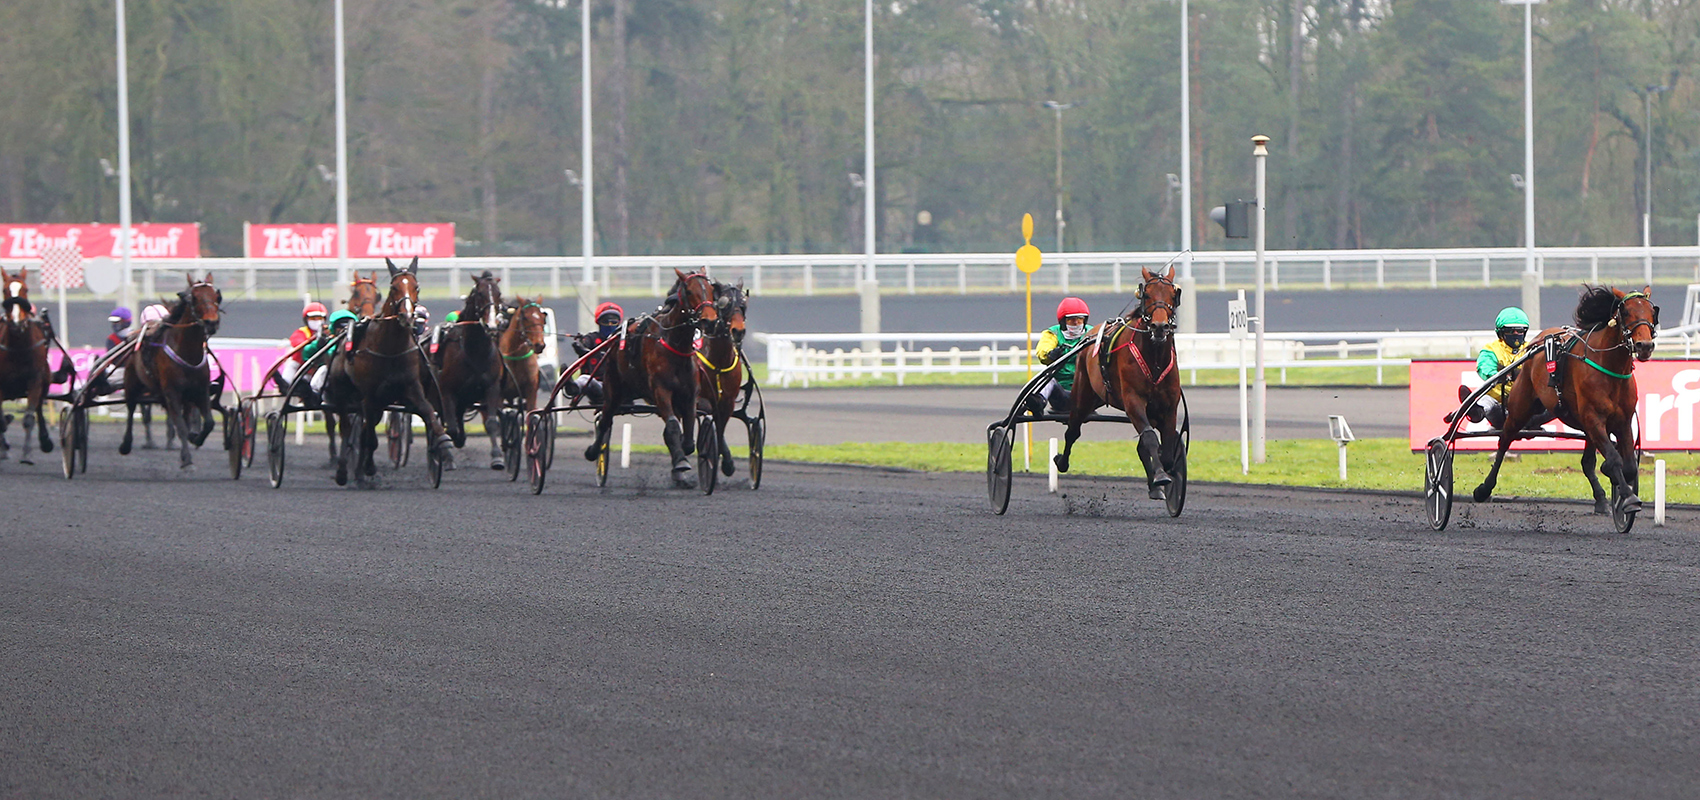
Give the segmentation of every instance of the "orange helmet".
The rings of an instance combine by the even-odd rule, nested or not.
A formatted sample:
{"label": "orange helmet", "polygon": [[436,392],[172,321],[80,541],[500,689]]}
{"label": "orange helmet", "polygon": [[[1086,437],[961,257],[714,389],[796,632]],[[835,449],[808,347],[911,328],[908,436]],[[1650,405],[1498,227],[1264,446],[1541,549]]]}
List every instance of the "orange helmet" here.
{"label": "orange helmet", "polygon": [[611,302],[603,302],[597,307],[593,318],[599,321],[606,314],[611,312],[617,315],[622,319],[624,318],[623,309],[615,303]]}
{"label": "orange helmet", "polygon": [[317,301],[306,304],[302,313],[304,319],[313,316],[325,317],[327,313],[326,307]]}
{"label": "orange helmet", "polygon": [[1057,308],[1057,321],[1061,324],[1068,316],[1089,316],[1089,308],[1085,301],[1077,297],[1067,297],[1062,300]]}

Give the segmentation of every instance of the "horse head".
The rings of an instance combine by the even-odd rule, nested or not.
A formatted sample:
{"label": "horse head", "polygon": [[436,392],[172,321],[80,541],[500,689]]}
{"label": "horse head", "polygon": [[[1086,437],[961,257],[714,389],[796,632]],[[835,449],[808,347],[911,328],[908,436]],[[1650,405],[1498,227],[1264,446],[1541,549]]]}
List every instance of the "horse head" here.
{"label": "horse head", "polygon": [[541,353],[547,345],[547,317],[541,305],[535,300],[528,300],[522,297],[516,297],[517,305],[513,312],[509,325],[518,327],[519,335],[530,346],[532,353]]}
{"label": "horse head", "polygon": [[1139,300],[1139,322],[1141,327],[1149,329],[1154,340],[1165,341],[1171,337],[1177,326],[1177,309],[1182,292],[1173,282],[1173,266],[1161,274],[1142,268],[1144,281],[1135,292]]}
{"label": "horse head", "polygon": [[380,299],[380,294],[375,283],[375,274],[363,277],[355,270],[350,286],[350,295],[346,302],[346,308],[361,318],[375,317]]}
{"label": "horse head", "polygon": [[28,297],[26,267],[21,267],[15,275],[5,273],[4,268],[0,268],[0,281],[3,285],[4,298],[3,303],[7,320],[13,324],[21,324],[29,317],[34,308]]}
{"label": "horse head", "polygon": [[729,335],[734,343],[741,343],[746,331],[747,296],[744,291],[742,279],[736,284],[715,283],[715,300],[714,304],[718,319],[713,331],[714,335]]}
{"label": "horse head", "polygon": [[222,310],[222,292],[212,284],[213,276],[209,271],[203,280],[197,280],[191,275],[186,275],[187,288],[179,293],[177,306],[171,316],[173,322],[179,324],[198,324],[208,336],[216,335],[220,325]]}
{"label": "horse head", "polygon": [[385,317],[394,317],[403,320],[404,325],[411,326],[417,304],[419,288],[417,277],[418,257],[415,256],[407,268],[398,268],[390,259],[386,258],[386,264],[391,276],[389,293],[384,302],[382,312]]}
{"label": "horse head", "polygon": [[1656,332],[1659,321],[1659,307],[1653,304],[1650,297],[1650,286],[1644,286],[1642,290],[1627,293],[1614,289],[1614,293],[1617,297],[1617,311],[1614,320],[1621,328],[1636,359],[1643,362],[1648,360],[1654,351]]}
{"label": "horse head", "polygon": [[715,303],[715,284],[707,274],[700,272],[685,273],[675,268],[677,280],[666,302],[685,315],[687,323],[707,332],[719,319]]}
{"label": "horse head", "polygon": [[472,276],[473,286],[466,299],[459,318],[464,321],[481,320],[487,329],[494,331],[499,326],[502,298],[499,286],[500,279],[487,269],[482,274]]}

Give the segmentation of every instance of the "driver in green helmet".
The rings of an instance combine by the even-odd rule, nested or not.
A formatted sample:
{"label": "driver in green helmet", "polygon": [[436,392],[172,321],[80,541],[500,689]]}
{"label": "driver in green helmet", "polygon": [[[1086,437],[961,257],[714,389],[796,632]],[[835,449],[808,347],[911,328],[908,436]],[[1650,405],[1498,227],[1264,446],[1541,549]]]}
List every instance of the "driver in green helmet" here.
{"label": "driver in green helmet", "polygon": [[[316,338],[305,345],[302,350],[303,360],[309,360],[326,345],[331,342],[334,336],[344,331],[357,320],[357,316],[350,310],[343,308],[332,312]],[[321,397],[328,374],[328,360],[316,367],[308,382],[308,387],[316,399]]]}
{"label": "driver in green helmet", "polygon": [[[1526,340],[1530,325],[1530,319],[1519,307],[1506,307],[1499,312],[1495,321],[1495,339],[1482,347],[1478,354],[1476,365],[1477,376],[1484,381],[1491,379],[1503,369],[1514,362],[1526,347]],[[1512,379],[1516,377],[1515,372],[1488,390],[1466,414],[1471,422],[1480,422],[1486,418],[1494,428],[1502,427],[1506,414],[1504,407]],[[1472,388],[1460,386],[1460,400],[1466,400]]]}

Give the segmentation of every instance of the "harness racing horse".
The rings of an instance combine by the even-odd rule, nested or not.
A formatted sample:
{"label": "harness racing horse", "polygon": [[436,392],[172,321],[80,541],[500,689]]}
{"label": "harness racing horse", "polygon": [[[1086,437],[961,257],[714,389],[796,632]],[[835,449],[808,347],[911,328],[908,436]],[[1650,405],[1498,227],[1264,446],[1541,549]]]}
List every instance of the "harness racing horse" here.
{"label": "harness racing horse", "polygon": [[[360,319],[369,319],[375,316],[382,297],[375,283],[376,272],[363,278],[356,269],[352,274],[349,286],[350,294],[345,303],[345,307]],[[330,461],[334,463],[338,459],[340,439],[337,434],[338,422],[338,414],[325,413],[324,419]]]}
{"label": "harness racing horse", "polygon": [[[123,390],[127,408],[126,431],[118,452],[126,455],[131,452],[134,415],[138,404],[156,402],[165,405],[168,430],[175,431],[180,447],[180,468],[193,468],[190,446],[200,447],[213,429],[212,406],[217,398],[212,397],[210,357],[207,341],[220,327],[222,293],[212,285],[210,272],[202,281],[189,276],[186,290],[180,291],[167,317],[142,334],[129,358]],[[199,418],[191,420],[191,412]]]}
{"label": "harness racing horse", "polygon": [[[35,316],[32,302],[28,298],[26,268],[22,268],[13,276],[0,267],[0,283],[3,283],[5,321],[0,327],[0,401],[22,399],[27,402],[24,418],[24,449],[19,463],[31,464],[31,428],[43,453],[53,452],[53,444],[41,409],[51,384],[65,381],[71,376],[70,361],[66,359],[57,374],[48,368],[48,347],[55,337],[46,319]],[[0,413],[0,461],[7,458],[10,447],[5,438],[10,416]]]}
{"label": "harness racing horse", "polygon": [[333,357],[326,393],[326,404],[343,413],[344,444],[339,453],[335,478],[338,485],[347,485],[349,455],[358,434],[358,459],[354,469],[358,480],[376,474],[374,455],[378,444],[376,427],[387,407],[398,402],[425,420],[434,451],[444,459],[453,443],[437,413],[438,403],[429,399],[431,394],[441,395],[434,384],[428,395],[422,379],[430,374],[428,365],[413,334],[413,321],[418,298],[417,257],[405,268],[399,268],[386,258],[391,277],[388,294],[376,317],[363,330],[352,331],[345,349]]}
{"label": "harness racing horse", "polygon": [[699,364],[698,376],[699,406],[707,409],[713,416],[719,441],[720,472],[729,477],[735,474],[735,463],[725,441],[727,423],[733,413],[745,383],[746,368],[740,349],[746,326],[747,301],[741,280],[735,285],[714,283],[717,320],[704,331],[697,357]]}
{"label": "harness racing horse", "polygon": [[1149,497],[1162,500],[1172,479],[1169,473],[1179,446],[1178,417],[1182,394],[1173,334],[1177,325],[1176,310],[1182,291],[1174,285],[1172,267],[1161,275],[1142,268],[1144,281],[1137,291],[1137,317],[1126,314],[1098,326],[1090,335],[1095,340],[1079,351],[1064,449],[1054,460],[1059,472],[1068,472],[1070,453],[1082,425],[1095,410],[1107,404],[1123,411],[1139,433],[1138,453],[1147,470]]}
{"label": "harness racing horse", "polygon": [[500,428],[500,420],[504,382],[504,364],[494,334],[499,324],[502,301],[497,277],[486,269],[482,274],[473,277],[473,286],[466,298],[458,320],[447,327],[432,358],[437,368],[443,404],[442,416],[456,448],[464,446],[466,437],[463,420],[464,410],[480,403],[485,430],[491,441],[490,468],[498,470],[505,469]]}
{"label": "harness racing horse", "polygon": [[[1659,311],[1649,298],[1650,286],[1628,294],[1618,289],[1584,284],[1574,314],[1575,329],[1555,328],[1542,331],[1529,345],[1532,356],[1513,382],[1506,404],[1507,412],[1493,466],[1472,497],[1478,503],[1490,500],[1502,462],[1511,443],[1531,421],[1554,417],[1586,436],[1580,464],[1593,490],[1596,514],[1614,513],[1595,472],[1596,452],[1603,457],[1602,471],[1612,481],[1615,512],[1627,516],[1642,509],[1638,493],[1637,439],[1632,428],[1640,395],[1633,374],[1635,361],[1648,361],[1654,350]],[[1548,378],[1549,370],[1556,373],[1556,388]]]}
{"label": "harness racing horse", "polygon": [[508,379],[504,384],[504,397],[520,401],[524,412],[528,413],[536,407],[541,378],[538,356],[547,348],[547,317],[542,306],[535,300],[518,297],[507,322],[498,339],[498,350],[507,368]]}
{"label": "harness racing horse", "polygon": [[713,281],[703,272],[684,273],[675,268],[676,280],[658,311],[626,322],[618,349],[606,363],[604,407],[597,417],[596,439],[585,451],[586,460],[595,462],[610,438],[614,417],[624,404],[646,399],[665,422],[664,437],[671,458],[673,479],[682,487],[694,484],[689,456],[695,451],[695,418],[698,387],[694,354],[694,335],[701,326],[718,321]]}

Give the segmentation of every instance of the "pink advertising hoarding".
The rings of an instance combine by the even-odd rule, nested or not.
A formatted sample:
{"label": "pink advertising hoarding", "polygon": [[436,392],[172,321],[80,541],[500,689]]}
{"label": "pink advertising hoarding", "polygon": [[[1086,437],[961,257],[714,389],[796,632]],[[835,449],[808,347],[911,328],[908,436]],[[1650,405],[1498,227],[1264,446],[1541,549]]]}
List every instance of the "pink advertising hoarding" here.
{"label": "pink advertising hoarding", "polygon": [[[385,224],[349,223],[349,257],[353,259],[398,258],[417,256],[421,258],[446,258],[455,256],[455,231],[453,223],[395,223]],[[338,257],[336,224],[248,224],[246,228],[246,255],[251,258],[333,259]]]}
{"label": "pink advertising hoarding", "polygon": [[[80,247],[83,258],[121,257],[119,226],[104,224],[0,224],[0,259],[40,259],[47,249]],[[158,223],[133,225],[132,258],[198,258],[200,254],[199,226],[195,223]]]}
{"label": "pink advertising hoarding", "polygon": [[[230,382],[226,388],[233,387],[245,396],[252,394],[263,378],[264,373],[280,358],[290,350],[283,342],[274,347],[218,347],[215,341],[214,350],[218,363],[230,372]],[[78,386],[87,379],[88,370],[106,351],[102,348],[89,347],[67,348],[76,371]],[[55,351],[50,356],[50,364],[56,370],[62,357]],[[218,371],[215,364],[214,375]]]}
{"label": "pink advertising hoarding", "polygon": [[[1655,360],[1635,364],[1634,377],[1640,397],[1636,415],[1644,451],[1700,450],[1700,442],[1697,438],[1697,408],[1700,404],[1700,360]],[[1473,361],[1413,361],[1410,368],[1409,413],[1409,435],[1412,451],[1424,450],[1428,441],[1445,433],[1448,426],[1442,418],[1459,407],[1458,388],[1467,377],[1476,374]],[[1512,450],[1581,450],[1581,440],[1535,439],[1514,441]],[[1455,446],[1461,450],[1494,450],[1497,446],[1497,437],[1459,439]],[[1489,431],[1489,424],[1465,422],[1460,431]],[[1544,426],[1551,430],[1570,430],[1556,421]]]}

